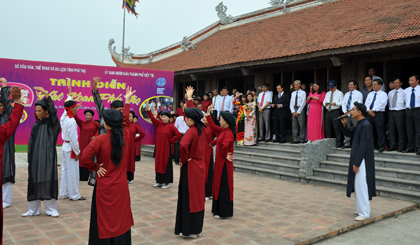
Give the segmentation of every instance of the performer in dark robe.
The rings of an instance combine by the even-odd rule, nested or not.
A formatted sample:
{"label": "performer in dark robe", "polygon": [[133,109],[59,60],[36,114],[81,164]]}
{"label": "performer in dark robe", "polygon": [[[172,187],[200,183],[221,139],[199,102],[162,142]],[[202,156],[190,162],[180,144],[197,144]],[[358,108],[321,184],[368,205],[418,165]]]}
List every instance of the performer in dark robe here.
{"label": "performer in dark robe", "polygon": [[56,203],[58,195],[57,153],[56,148],[57,138],[60,131],[60,122],[57,116],[57,111],[52,100],[47,91],[40,87],[33,88],[45,96],[44,99],[36,101],[35,106],[36,114],[39,120],[34,123],[28,145],[28,185],[27,198],[29,211],[21,215],[24,217],[29,216],[40,215],[40,211],[41,201],[44,201],[44,206],[46,214],[55,218],[59,216]]}
{"label": "performer in dark robe", "polygon": [[181,137],[181,133],[176,129],[174,125],[169,123],[170,112],[161,112],[160,117],[161,120],[157,120],[154,116],[150,109],[150,105],[146,103],[147,107],[147,111],[148,115],[156,129],[156,144],[155,148],[156,152],[155,157],[156,185],[155,183],[154,187],[169,188],[169,183],[173,183],[173,168],[171,154],[171,144],[175,144]]}
{"label": "performer in dark robe", "polygon": [[186,122],[189,127],[182,139],[180,145],[181,171],[178,192],[178,199],[176,219],[175,230],[175,234],[185,237],[196,237],[202,232],[204,216],[205,200],[206,155],[205,153],[208,146],[206,138],[205,125],[200,121],[203,117],[202,111],[196,108],[187,108],[185,111]]}
{"label": "performer in dark robe", "polygon": [[[14,100],[14,109],[9,117],[9,121],[5,123],[0,126],[0,164],[3,164],[3,152],[4,146],[7,141],[15,132],[18,126],[23,113],[23,103],[21,99],[21,95],[20,88],[14,86],[11,89],[12,96]],[[3,208],[0,217],[0,230],[1,228],[0,237],[0,245],[2,241],[3,229]],[[0,170],[1,172],[1,167]]]}
{"label": "performer in dark robe", "polygon": [[216,218],[229,218],[233,216],[233,160],[234,144],[236,129],[236,120],[232,113],[228,112],[220,112],[220,123],[221,127],[215,125],[210,114],[212,107],[211,105],[208,112],[205,115],[207,119],[208,123],[214,133],[218,135],[216,146],[216,156],[213,183],[213,203],[212,212]]}
{"label": "performer in dark robe", "polygon": [[[125,95],[126,101],[123,114],[116,110],[104,110],[102,115],[104,119],[104,127],[108,133],[96,137],[85,149],[81,160],[86,167],[91,171],[97,171],[96,184],[93,191],[89,235],[89,244],[96,245],[107,244],[131,244],[131,228],[134,224],[130,203],[130,195],[127,181],[126,170],[127,159],[129,156],[129,148],[128,144],[130,136],[129,128],[130,100],[132,95],[135,91],[128,87]],[[97,157],[97,164],[93,160],[93,156]]]}
{"label": "performer in dark robe", "polygon": [[359,122],[355,127],[346,127],[346,118],[341,120],[344,127],[344,132],[347,137],[352,137],[353,140],[349,165],[347,187],[347,196],[350,197],[352,192],[354,192],[357,206],[357,211],[355,214],[359,216],[354,219],[357,221],[362,221],[370,218],[370,205],[369,200],[372,200],[372,196],[376,196],[375,175],[374,150],[374,146],[372,129],[370,124],[365,117],[367,116],[366,106],[356,101],[350,115]]}
{"label": "performer in dark robe", "polygon": [[[145,134],[141,128],[140,125],[133,123],[133,119],[135,115],[134,111],[130,111],[129,120],[130,140],[128,141],[129,151],[129,155],[127,158],[128,162],[127,163],[127,180],[129,184],[133,183],[134,178],[135,166],[135,157],[136,145],[135,143],[140,141],[141,139],[145,137]],[[140,134],[137,137],[136,134]]]}
{"label": "performer in dark robe", "polygon": [[[141,140],[137,141],[135,143],[136,150],[135,151],[135,161],[141,161]],[[133,123],[136,124],[138,123],[138,116],[135,116],[133,119]],[[136,137],[140,136],[140,134],[136,134]]]}
{"label": "performer in dark robe", "polygon": [[[12,206],[12,193],[13,185],[15,182],[15,144],[14,146],[15,138],[14,132],[11,137],[8,139],[4,145],[3,151],[2,172],[2,185],[3,209],[7,208]],[[11,104],[10,95],[10,89],[7,85],[7,80],[4,78],[0,78],[2,85],[0,103],[0,125],[7,123],[11,114],[12,114],[13,108]]]}
{"label": "performer in dark robe", "polygon": [[[84,113],[86,121],[81,120],[76,114],[74,117],[78,126],[80,130],[80,132],[79,145],[81,154],[79,158],[81,158],[83,151],[92,140],[97,136],[99,132],[100,124],[92,119],[95,113],[92,110],[88,109],[84,111]],[[87,181],[89,177],[89,172],[86,167],[85,167],[81,161],[79,161],[79,171],[80,181]]]}

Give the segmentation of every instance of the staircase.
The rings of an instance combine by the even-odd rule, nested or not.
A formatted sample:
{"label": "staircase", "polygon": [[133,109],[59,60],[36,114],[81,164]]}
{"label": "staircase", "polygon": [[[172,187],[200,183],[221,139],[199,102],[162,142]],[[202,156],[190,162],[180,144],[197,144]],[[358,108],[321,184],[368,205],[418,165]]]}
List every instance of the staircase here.
{"label": "staircase", "polygon": [[[420,202],[420,158],[413,153],[384,152],[382,153],[375,151],[375,171],[377,195]],[[315,184],[345,189],[347,185],[347,177],[350,155],[350,149],[344,149],[334,148],[332,153],[327,155],[327,159],[320,162],[319,168],[313,169],[313,176],[306,176],[306,181],[311,184]]]}
{"label": "staircase", "polygon": [[[268,142],[261,142],[256,146],[235,146],[234,159],[234,171],[256,174],[275,178],[295,181],[343,189],[346,189],[347,181],[348,166],[350,157],[350,149],[333,148],[332,152],[326,155],[326,160],[320,162],[319,167],[313,169],[313,175],[307,176],[299,176],[301,157],[301,145],[287,143],[283,144]],[[384,152],[382,153],[375,151],[376,187],[378,196],[383,196],[420,202],[420,158],[413,153]],[[153,157],[154,145],[143,145],[141,149],[143,156]]]}
{"label": "staircase", "polygon": [[234,157],[234,170],[240,172],[252,173],[276,178],[296,181],[300,181],[299,174],[300,151],[299,144],[291,144],[287,143],[283,144],[268,142],[266,143],[260,143],[256,146],[235,146]]}

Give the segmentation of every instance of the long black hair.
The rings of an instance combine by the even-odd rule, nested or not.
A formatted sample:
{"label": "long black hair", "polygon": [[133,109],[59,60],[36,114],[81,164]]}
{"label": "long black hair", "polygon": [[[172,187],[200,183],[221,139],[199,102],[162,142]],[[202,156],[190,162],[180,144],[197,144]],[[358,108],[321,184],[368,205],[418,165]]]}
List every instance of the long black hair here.
{"label": "long black hair", "polygon": [[[320,94],[324,91],[322,86],[320,82],[321,81],[315,81],[314,83],[313,81],[312,90],[311,92],[313,93],[317,93]],[[315,84],[319,86],[319,88],[317,92],[314,90],[313,85],[315,85]]]}
{"label": "long black hair", "polygon": [[119,166],[122,158],[122,148],[125,144],[124,140],[124,136],[122,127],[123,119],[123,114],[117,110],[111,109],[107,110],[104,110],[103,114],[104,120],[107,125],[111,127],[111,133],[112,131],[110,138],[112,148],[111,153],[111,159],[115,166]]}

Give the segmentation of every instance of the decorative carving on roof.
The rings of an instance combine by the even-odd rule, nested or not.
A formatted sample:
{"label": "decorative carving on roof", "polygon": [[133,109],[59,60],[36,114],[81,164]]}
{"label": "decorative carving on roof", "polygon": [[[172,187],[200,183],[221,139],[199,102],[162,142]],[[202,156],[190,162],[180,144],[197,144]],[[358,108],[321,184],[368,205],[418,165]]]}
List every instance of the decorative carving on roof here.
{"label": "decorative carving on roof", "polygon": [[191,47],[194,51],[196,47],[196,45],[194,45],[191,41],[190,42],[186,36],[185,36],[182,41],[181,43],[181,47],[184,51],[188,51]]}
{"label": "decorative carving on roof", "polygon": [[220,23],[224,25],[225,24],[229,24],[234,22],[238,19],[236,18],[226,14],[227,8],[228,10],[227,6],[223,5],[223,2],[220,2],[219,5],[217,5],[215,9],[219,18],[220,18]]}
{"label": "decorative carving on roof", "polygon": [[131,47],[125,48],[121,48],[121,51],[122,53],[120,55],[116,50],[116,46],[113,46],[114,42],[115,43],[114,39],[110,39],[109,42],[108,48],[110,53],[115,56],[122,56],[122,54],[123,52],[124,54],[124,56],[130,58],[135,54],[131,52],[129,52],[130,48]]}
{"label": "decorative carving on roof", "polygon": [[277,7],[283,5],[283,9],[281,10],[286,11],[287,7],[287,4],[291,3],[294,0],[270,0],[269,4],[273,6],[273,7]]}

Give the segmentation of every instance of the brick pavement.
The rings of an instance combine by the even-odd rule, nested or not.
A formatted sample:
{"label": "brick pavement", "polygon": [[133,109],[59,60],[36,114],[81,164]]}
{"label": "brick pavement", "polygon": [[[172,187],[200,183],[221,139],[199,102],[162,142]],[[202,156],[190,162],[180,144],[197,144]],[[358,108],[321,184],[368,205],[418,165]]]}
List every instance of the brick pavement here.
{"label": "brick pavement", "polygon": [[[134,184],[130,185],[132,208],[135,224],[132,228],[132,234],[133,244],[292,244],[316,237],[354,224],[355,200],[347,198],[344,191],[336,189],[293,182],[244,173],[236,172],[234,177],[235,183],[234,218],[224,220],[216,219],[211,216],[211,201],[206,202],[206,209],[203,232],[198,239],[185,239],[174,235],[174,227],[177,197],[177,183],[172,184],[170,189],[163,189],[152,187],[154,183],[154,159],[143,157],[141,162],[137,162]],[[13,207],[4,210],[4,239],[3,244],[87,244],[88,236],[92,188],[82,181],[80,185],[80,192],[88,200],[76,202],[67,200],[57,201],[60,217],[56,219],[46,216],[42,207],[40,216],[24,218],[19,216],[27,210],[26,194],[27,184],[27,168],[17,166],[17,172],[16,183],[13,189]],[[372,218],[413,205],[412,202],[398,200],[382,197],[377,197],[371,202]],[[174,180],[179,180],[179,168],[174,165]]]}

